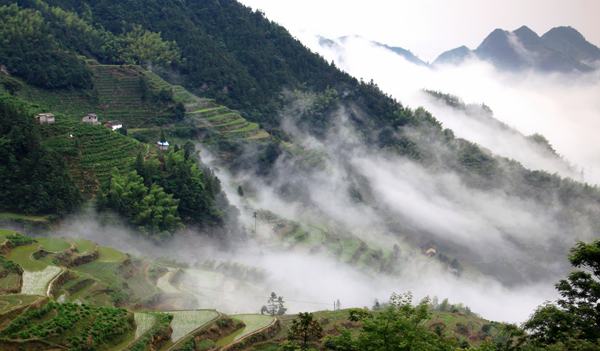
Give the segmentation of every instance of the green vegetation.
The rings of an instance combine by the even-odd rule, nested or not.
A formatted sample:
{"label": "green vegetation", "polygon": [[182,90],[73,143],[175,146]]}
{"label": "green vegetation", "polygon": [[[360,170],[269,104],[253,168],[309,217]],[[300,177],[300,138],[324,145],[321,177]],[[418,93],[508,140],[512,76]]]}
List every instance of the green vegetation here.
{"label": "green vegetation", "polygon": [[25,246],[21,246],[11,249],[9,253],[5,256],[10,260],[16,263],[21,266],[24,270],[29,271],[39,271],[43,270],[48,266],[47,262],[40,260],[36,260],[33,255],[38,249],[38,245],[27,245]]}
{"label": "green vegetation", "polygon": [[25,9],[14,4],[0,7],[0,18],[2,23],[0,34],[4,41],[13,45],[3,45],[0,51],[0,61],[7,65],[14,74],[21,77],[31,84],[46,88],[88,88],[92,86],[91,73],[84,61],[79,55],[83,53],[90,54],[109,63],[124,63],[128,62],[143,63],[168,64],[179,57],[178,49],[174,43],[164,41],[160,34],[147,31],[139,26],[135,26],[128,32],[123,35],[115,35],[93,26],[75,14],[39,1],[30,3],[33,8]]}
{"label": "green vegetation", "polygon": [[68,249],[72,245],[68,241],[58,238],[51,238],[44,237],[40,238],[35,239],[39,244],[41,248],[50,252],[57,253]]}
{"label": "green vegetation", "polygon": [[143,178],[145,184],[152,187],[159,186],[178,200],[177,214],[183,219],[185,223],[206,226],[222,224],[224,215],[216,203],[222,191],[219,181],[209,169],[205,168],[201,170],[193,156],[196,149],[192,143],[186,143],[181,151],[171,150],[163,154],[158,159],[144,160],[139,154],[135,166],[137,171]]}
{"label": "green vegetation", "polygon": [[301,350],[308,350],[308,349],[313,341],[318,340],[322,337],[323,330],[320,324],[313,318],[313,314],[309,313],[300,313],[297,318],[293,320],[289,331],[288,338],[293,341],[298,343]]}
{"label": "green vegetation", "polygon": [[572,265],[579,269],[570,273],[567,278],[560,281],[556,287],[561,296],[557,303],[540,306],[529,321],[525,323],[525,329],[531,332],[533,344],[547,346],[552,349],[587,350],[600,350],[600,239],[588,244],[580,242],[572,249],[569,258]]}
{"label": "green vegetation", "polygon": [[123,177],[117,172],[113,172],[109,183],[102,192],[101,196],[98,201],[101,209],[106,208],[114,210],[123,216],[140,231],[151,237],[161,238],[167,236],[180,227],[181,220],[177,213],[178,200],[173,199],[173,195],[168,195],[160,185],[153,184],[149,189],[144,183],[143,178],[133,171]]}
{"label": "green vegetation", "polygon": [[0,210],[32,214],[59,214],[67,212],[78,206],[81,200],[79,192],[67,172],[63,158],[42,145],[39,128],[34,122],[33,113],[26,105],[11,98],[0,96],[0,132],[2,136],[0,151],[0,177],[3,181],[0,185]]}
{"label": "green vegetation", "polygon": [[91,85],[91,74],[86,68],[84,63],[75,53],[64,50],[61,45],[52,35],[48,24],[39,12],[32,10],[19,8],[15,3],[11,6],[0,6],[0,36],[2,43],[0,53],[0,62],[8,66],[13,73],[22,77],[29,82],[36,85],[49,88],[64,88],[73,87],[86,88]]}
{"label": "green vegetation", "polygon": [[86,350],[109,346],[116,343],[134,330],[133,314],[123,309],[108,307],[98,307],[86,305],[68,304],[62,304],[54,302],[49,302],[42,307],[28,310],[16,318],[4,329],[0,333],[1,337],[11,340],[33,340],[38,339],[66,347],[72,350]]}

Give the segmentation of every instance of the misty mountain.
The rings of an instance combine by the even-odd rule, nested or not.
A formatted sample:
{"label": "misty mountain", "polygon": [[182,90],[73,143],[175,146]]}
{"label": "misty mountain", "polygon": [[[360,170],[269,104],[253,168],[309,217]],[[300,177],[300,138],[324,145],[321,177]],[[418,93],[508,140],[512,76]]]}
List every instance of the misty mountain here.
{"label": "misty mountain", "polygon": [[449,50],[443,53],[437,57],[433,64],[433,65],[444,64],[459,64],[465,60],[469,57],[473,55],[472,51],[466,46],[461,46],[454,49]]}
{"label": "misty mountain", "polygon": [[343,36],[336,39],[329,39],[318,35],[319,45],[332,49],[341,49],[348,40],[353,39],[367,40],[371,45],[388,50],[400,56],[409,62],[421,66],[429,66],[429,64],[425,62],[418,57],[409,50],[405,49],[401,47],[393,46],[388,45],[380,42],[368,40],[355,35],[353,36]]}
{"label": "misty mountain", "polygon": [[379,47],[381,47],[390,50],[400,56],[401,56],[410,62],[421,66],[430,66],[425,62],[423,61],[415,55],[410,51],[404,48],[391,46],[374,41],[372,41],[373,44]]}
{"label": "misty mountain", "polygon": [[425,106],[436,114],[445,125],[453,130],[459,135],[467,139],[491,150],[497,154],[517,160],[530,169],[544,170],[577,180],[582,180],[581,170],[579,170],[557,152],[547,139],[542,135],[537,133],[530,135],[525,135],[514,128],[497,119],[490,107],[485,104],[466,103],[456,96],[436,91],[424,90],[427,102],[432,101]]}
{"label": "misty mountain", "polygon": [[511,71],[517,71],[527,69],[533,69],[546,72],[585,72],[593,70],[593,64],[600,59],[600,49],[587,41],[581,34],[571,27],[557,27],[550,30],[541,37],[536,33],[526,26],[522,26],[514,31],[508,31],[501,29],[496,29],[489,34],[475,50],[470,50],[464,46],[443,53],[434,61],[434,65],[445,64],[455,64],[461,62],[471,55],[491,63],[499,69]]}
{"label": "misty mountain", "polygon": [[569,56],[581,62],[593,63],[600,60],[600,48],[592,44],[585,39],[584,36],[575,29],[569,26],[554,27],[540,37],[545,46]]}

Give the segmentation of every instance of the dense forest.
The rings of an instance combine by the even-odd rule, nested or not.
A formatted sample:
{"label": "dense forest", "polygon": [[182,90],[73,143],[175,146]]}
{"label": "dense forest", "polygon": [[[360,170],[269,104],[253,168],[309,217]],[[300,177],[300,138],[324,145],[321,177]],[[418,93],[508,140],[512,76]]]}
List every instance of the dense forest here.
{"label": "dense forest", "polygon": [[29,106],[14,99],[0,96],[0,166],[0,209],[4,211],[12,211],[30,214],[38,213],[60,215],[72,211],[81,203],[82,199],[79,189],[75,186],[67,169],[63,156],[42,145],[39,127],[35,122],[34,113]]}

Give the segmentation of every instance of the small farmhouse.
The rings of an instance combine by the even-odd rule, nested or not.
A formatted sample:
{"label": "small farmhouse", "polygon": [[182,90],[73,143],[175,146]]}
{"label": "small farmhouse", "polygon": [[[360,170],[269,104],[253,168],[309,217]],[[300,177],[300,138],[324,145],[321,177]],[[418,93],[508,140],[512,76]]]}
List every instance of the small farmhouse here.
{"label": "small farmhouse", "polygon": [[85,123],[95,125],[101,124],[100,123],[98,120],[98,116],[94,113],[89,113],[89,114],[82,118],[82,122]]}
{"label": "small farmhouse", "polygon": [[427,249],[424,253],[426,256],[431,257],[435,256],[437,254],[437,250],[435,248],[431,247]]}
{"label": "small farmhouse", "polygon": [[123,128],[123,123],[118,121],[108,121],[104,123],[104,126],[114,131]]}
{"label": "small farmhouse", "polygon": [[41,124],[51,124],[55,123],[55,118],[54,114],[50,113],[41,113],[35,116],[35,117],[38,123]]}
{"label": "small farmhouse", "polygon": [[157,144],[158,149],[164,151],[168,150],[169,146],[169,145],[168,141],[158,141]]}

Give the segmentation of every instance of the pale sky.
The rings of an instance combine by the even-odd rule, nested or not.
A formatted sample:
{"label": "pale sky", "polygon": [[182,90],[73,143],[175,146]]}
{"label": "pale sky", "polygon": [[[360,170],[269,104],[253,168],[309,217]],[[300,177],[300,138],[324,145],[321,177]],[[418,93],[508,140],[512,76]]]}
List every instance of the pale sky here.
{"label": "pale sky", "polygon": [[432,61],[442,52],[463,45],[474,48],[495,28],[513,30],[525,24],[541,35],[552,27],[563,25],[569,25],[577,29],[594,45],[600,46],[600,0],[367,0],[239,0],[245,5],[264,11],[268,18],[277,22],[285,27],[294,35],[299,36],[303,32],[334,38],[340,36],[354,34],[395,46],[400,46],[411,51],[425,61]]}

